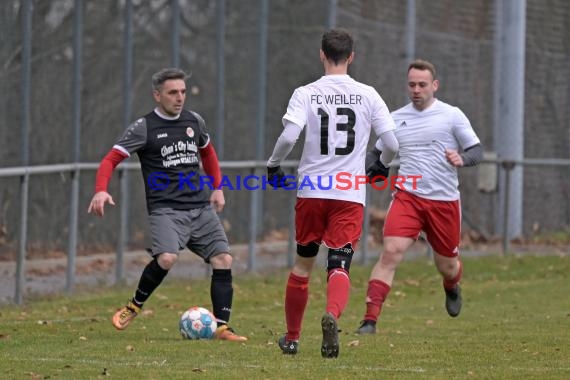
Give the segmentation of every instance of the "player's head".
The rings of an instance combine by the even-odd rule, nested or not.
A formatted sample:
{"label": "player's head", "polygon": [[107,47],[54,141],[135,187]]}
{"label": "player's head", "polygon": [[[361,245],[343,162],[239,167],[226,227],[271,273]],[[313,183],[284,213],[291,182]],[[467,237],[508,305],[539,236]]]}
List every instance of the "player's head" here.
{"label": "player's head", "polygon": [[165,68],[152,75],[152,82],[153,96],[158,105],[159,110],[168,116],[178,116],[182,110],[185,101],[186,89],[185,79],[187,78],[187,74],[182,70],[175,68]]}
{"label": "player's head", "polygon": [[347,30],[340,28],[335,28],[327,31],[322,36],[321,53],[327,61],[332,64],[337,65],[351,63],[353,56],[353,49],[354,41],[352,35]]}
{"label": "player's head", "polygon": [[437,90],[439,86],[439,82],[436,78],[436,70],[434,65],[428,61],[419,59],[418,59],[409,64],[408,69],[408,80],[407,84],[409,97],[416,109],[422,110],[430,106],[434,100],[434,94]]}

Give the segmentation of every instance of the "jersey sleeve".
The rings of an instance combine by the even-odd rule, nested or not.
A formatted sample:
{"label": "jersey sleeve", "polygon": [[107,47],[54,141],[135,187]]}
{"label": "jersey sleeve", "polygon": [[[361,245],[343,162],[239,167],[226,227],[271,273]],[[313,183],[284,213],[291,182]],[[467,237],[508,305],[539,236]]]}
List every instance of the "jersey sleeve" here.
{"label": "jersey sleeve", "polygon": [[111,151],[104,157],[99,166],[98,170],[96,174],[95,193],[102,191],[106,192],[114,170],[120,162],[129,157],[124,153],[116,149],[111,149]]}
{"label": "jersey sleeve", "polygon": [[[380,160],[386,166],[392,161],[398,152],[399,144],[397,139],[393,130],[390,130],[380,135],[378,139],[383,149],[381,149],[382,153]],[[377,145],[379,145],[377,141]]]}
{"label": "jersey sleeve", "polygon": [[279,165],[289,154],[293,148],[302,131],[302,127],[299,126],[289,121],[284,121],[284,129],[282,133],[279,137],[276,143],[272,154],[267,163],[267,167],[275,167]]}
{"label": "jersey sleeve", "polygon": [[458,141],[460,146],[464,150],[477,144],[480,144],[480,140],[473,129],[467,117],[459,108],[455,107],[453,131],[454,135]]}
{"label": "jersey sleeve", "polygon": [[201,149],[205,148],[209,143],[210,141],[210,137],[206,129],[206,125],[204,119],[197,113],[193,111],[190,112],[195,116],[198,121],[199,130],[198,137],[198,147]]}
{"label": "jersey sleeve", "polygon": [[122,136],[118,139],[113,148],[118,150],[124,154],[128,156],[145,146],[147,141],[147,133],[146,120],[143,118],[141,118],[136,121],[127,127]]}
{"label": "jersey sleeve", "polygon": [[294,92],[289,101],[286,114],[282,117],[284,127],[287,121],[291,122],[302,128],[307,124],[307,108],[308,106],[305,101],[305,97],[302,88],[297,88]]}
{"label": "jersey sleeve", "polygon": [[395,130],[396,126],[392,116],[390,113],[388,108],[384,101],[381,97],[376,90],[372,89],[370,97],[371,120],[371,124],[374,131],[377,136],[379,136],[386,132],[391,130]]}
{"label": "jersey sleeve", "polygon": [[213,184],[214,188],[218,188],[222,180],[220,166],[219,168],[219,163],[215,149],[212,144],[208,144],[205,148],[200,148],[199,150],[202,161],[203,167],[206,174],[213,177]]}

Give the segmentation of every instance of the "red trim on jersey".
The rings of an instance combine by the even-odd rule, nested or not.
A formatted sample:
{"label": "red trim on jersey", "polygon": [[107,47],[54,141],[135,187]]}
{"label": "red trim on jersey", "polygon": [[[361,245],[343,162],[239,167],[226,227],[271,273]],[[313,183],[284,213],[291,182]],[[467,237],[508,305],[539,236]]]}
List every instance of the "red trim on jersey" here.
{"label": "red trim on jersey", "polygon": [[323,243],[329,248],[335,249],[344,247],[348,243],[352,244],[352,247],[355,251],[361,234],[363,217],[363,205],[359,203],[349,201],[333,199],[313,198],[299,198],[298,196],[295,208],[296,240],[299,245],[306,245],[313,243],[319,244]]}
{"label": "red trim on jersey", "polygon": [[202,163],[204,170],[206,174],[213,177],[213,185],[215,189],[220,185],[222,178],[216,151],[213,146],[210,142],[205,148],[199,148],[199,152],[202,159]]}
{"label": "red trim on jersey", "polygon": [[103,158],[99,166],[96,176],[95,193],[102,191],[106,191],[114,170],[118,164],[129,156],[117,149],[111,149],[107,155]]}

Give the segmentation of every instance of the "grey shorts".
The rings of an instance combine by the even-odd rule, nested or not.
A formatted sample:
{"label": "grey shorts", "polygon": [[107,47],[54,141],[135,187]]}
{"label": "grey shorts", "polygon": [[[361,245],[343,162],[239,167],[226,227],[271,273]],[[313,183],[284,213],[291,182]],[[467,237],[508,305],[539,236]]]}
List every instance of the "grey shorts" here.
{"label": "grey shorts", "polygon": [[186,247],[209,263],[211,257],[224,253],[229,253],[230,249],[227,237],[219,218],[212,206],[208,205],[202,208],[187,210],[176,210],[168,208],[153,210],[149,216],[150,230],[152,241],[152,256],[162,253],[176,253]]}

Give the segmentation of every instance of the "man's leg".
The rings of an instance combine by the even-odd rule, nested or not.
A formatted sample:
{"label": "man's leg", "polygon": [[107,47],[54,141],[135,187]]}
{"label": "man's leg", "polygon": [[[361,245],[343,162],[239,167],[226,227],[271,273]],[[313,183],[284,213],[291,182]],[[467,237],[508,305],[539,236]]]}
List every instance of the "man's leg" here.
{"label": "man's leg", "polygon": [[462,305],[461,288],[459,284],[463,271],[463,267],[458,255],[455,257],[447,257],[436,253],[434,256],[434,261],[437,268],[443,278],[443,286],[446,296],[445,306],[448,313],[451,317],[455,317],[459,315]]}
{"label": "man's leg", "polygon": [[304,314],[308,300],[309,294],[309,280],[315,262],[319,247],[316,243],[312,243],[308,246],[298,246],[296,259],[287,281],[285,293],[285,313],[287,328],[287,333],[286,340],[293,341],[299,340]]}
{"label": "man's leg", "polygon": [[455,317],[459,315],[462,305],[461,289],[459,285],[462,275],[462,265],[459,256],[459,251],[461,228],[461,214],[459,201],[451,201],[447,202],[440,202],[434,203],[427,213],[427,221],[425,229],[427,239],[435,252],[434,257],[434,261],[437,269],[442,276],[443,280],[443,286],[446,296],[445,306],[448,313],[451,317]]}
{"label": "man's leg", "polygon": [[369,279],[366,300],[366,311],[361,325],[356,332],[362,334],[372,334],[376,332],[376,323],[382,309],[383,304],[390,292],[396,269],[399,264],[403,259],[406,251],[414,242],[414,239],[401,237],[387,236],[384,239],[384,250],[379,259],[373,268]]}
{"label": "man's leg", "polygon": [[190,232],[186,245],[192,252],[199,256],[212,267],[212,273],[210,287],[210,294],[213,312],[218,326],[215,333],[215,339],[243,342],[248,341],[246,337],[237,335],[228,325],[232,311],[233,295],[233,284],[232,269],[233,259],[230,253],[230,248],[226,234],[219,218],[211,204],[201,208],[190,210],[187,215],[186,223]]}
{"label": "man's leg", "polygon": [[216,339],[243,342],[247,341],[247,337],[238,335],[228,325],[231,314],[233,299],[233,281],[231,268],[233,260],[229,253],[224,253],[213,256],[210,260],[212,267],[212,275],[211,279],[210,292],[213,310],[218,326],[215,335]]}
{"label": "man's leg", "polygon": [[143,306],[146,301],[154,291],[161,283],[168,273],[169,269],[174,265],[178,257],[176,254],[167,253],[163,253],[154,257],[145,267],[141,275],[137,288],[133,297],[128,304],[115,313],[112,319],[113,326],[119,330],[127,328],[129,324],[140,312]]}
{"label": "man's leg", "polygon": [[231,266],[233,261],[231,256],[227,253],[222,253],[211,258],[210,263],[212,267],[212,272],[210,288],[210,294],[212,302],[213,312],[219,324],[227,324],[230,320],[233,297],[233,280]]}
{"label": "man's leg", "polygon": [[285,317],[287,332],[277,342],[283,354],[295,355],[298,350],[303,319],[309,296],[309,281],[322,239],[322,235],[326,225],[325,200],[316,198],[297,198],[295,209],[295,237],[297,242],[295,262],[287,280],[285,292]]}
{"label": "man's leg", "polygon": [[[347,305],[349,298],[351,284],[349,272],[350,264],[353,254],[352,248],[349,243],[347,247],[340,250],[333,249],[329,249],[327,272],[327,297],[326,312],[330,313],[337,319],[340,317]],[[348,252],[340,252],[344,249],[350,250]],[[344,260],[345,263],[341,265]]]}
{"label": "man's leg", "polygon": [[340,345],[338,321],[345,309],[349,299],[351,284],[349,272],[353,255],[362,233],[362,227],[364,208],[361,203],[339,200],[327,200],[326,205],[326,225],[322,241],[328,247],[327,268],[327,299],[325,312],[321,320],[321,324],[323,337],[321,347],[321,355],[325,358],[336,358],[339,354]]}
{"label": "man's leg", "polygon": [[321,355],[325,358],[336,358],[339,354],[339,341],[337,321],[343,312],[348,302],[351,284],[349,273],[352,258],[354,253],[351,242],[341,248],[335,249],[329,248],[328,252],[327,267],[327,300],[325,312],[321,320],[321,324],[323,336],[321,348]]}

